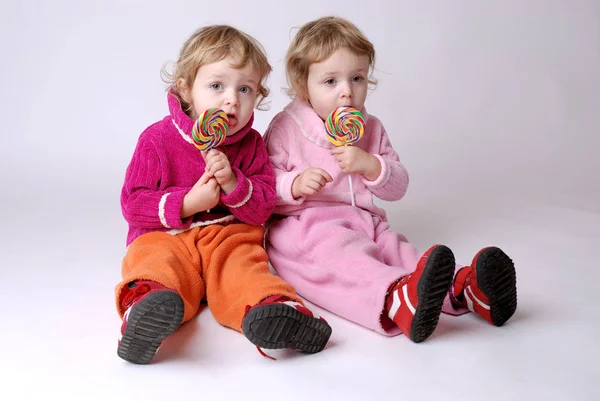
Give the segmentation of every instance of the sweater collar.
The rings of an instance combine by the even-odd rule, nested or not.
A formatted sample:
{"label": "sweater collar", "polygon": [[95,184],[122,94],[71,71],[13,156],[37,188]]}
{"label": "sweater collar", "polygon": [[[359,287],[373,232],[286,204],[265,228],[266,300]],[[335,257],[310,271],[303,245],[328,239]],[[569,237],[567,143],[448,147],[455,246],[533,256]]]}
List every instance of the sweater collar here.
{"label": "sweater collar", "polygon": [[[284,111],[292,117],[305,137],[312,142],[321,147],[330,149],[336,147],[328,139],[324,121],[319,116],[308,102],[297,97],[285,107]],[[368,121],[369,116],[364,106],[361,111],[366,125]]]}
{"label": "sweater collar", "polygon": [[[192,133],[192,129],[195,123],[195,121],[184,112],[178,99],[170,90],[168,96],[168,104],[172,122],[186,141],[193,144]],[[240,141],[251,130],[254,119],[254,114],[252,114],[251,118],[245,126],[233,135],[228,135],[220,146],[225,146]]]}

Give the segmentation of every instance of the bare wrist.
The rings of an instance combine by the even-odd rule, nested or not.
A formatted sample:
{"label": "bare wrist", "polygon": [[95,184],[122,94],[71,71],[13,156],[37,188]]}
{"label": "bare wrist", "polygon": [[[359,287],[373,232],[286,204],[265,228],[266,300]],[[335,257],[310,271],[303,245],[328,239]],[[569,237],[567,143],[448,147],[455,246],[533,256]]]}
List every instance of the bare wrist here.
{"label": "bare wrist", "polygon": [[191,210],[189,197],[187,193],[183,199],[182,206],[180,212],[180,216],[182,219],[190,216],[194,214],[195,213]]}
{"label": "bare wrist", "polygon": [[224,195],[228,195],[234,191],[237,186],[238,182],[236,176],[229,181],[229,182],[222,185],[221,188],[222,192],[226,194]]}
{"label": "bare wrist", "polygon": [[378,178],[381,173],[381,164],[379,160],[376,156],[370,154],[370,167],[368,172],[362,175],[369,181],[374,181]]}
{"label": "bare wrist", "polygon": [[297,187],[297,183],[300,176],[299,175],[295,177],[293,183],[292,181],[291,189],[291,193],[294,200],[295,200],[301,197],[301,194],[298,193]]}

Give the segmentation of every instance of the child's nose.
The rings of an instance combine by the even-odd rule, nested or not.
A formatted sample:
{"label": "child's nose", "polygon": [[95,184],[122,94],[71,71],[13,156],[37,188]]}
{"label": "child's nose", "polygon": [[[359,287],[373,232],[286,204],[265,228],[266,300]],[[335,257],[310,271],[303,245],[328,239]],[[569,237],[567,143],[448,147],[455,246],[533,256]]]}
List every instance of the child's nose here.
{"label": "child's nose", "polygon": [[351,98],[352,96],[352,90],[349,84],[347,83],[342,83],[341,86],[341,91],[340,93],[343,98]]}
{"label": "child's nose", "polygon": [[238,95],[237,91],[233,90],[228,90],[225,95],[225,104],[234,106],[238,105]]}

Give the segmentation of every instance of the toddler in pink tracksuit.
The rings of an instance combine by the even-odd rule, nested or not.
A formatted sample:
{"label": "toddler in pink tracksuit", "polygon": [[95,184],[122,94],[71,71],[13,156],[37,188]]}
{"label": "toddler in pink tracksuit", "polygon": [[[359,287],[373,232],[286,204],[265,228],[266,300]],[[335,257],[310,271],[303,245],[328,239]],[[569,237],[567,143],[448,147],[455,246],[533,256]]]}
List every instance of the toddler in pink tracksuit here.
{"label": "toddler in pink tracksuit", "polygon": [[[375,57],[374,45],[351,23],[341,18],[326,17],[305,24],[296,34],[286,56],[287,75],[293,99],[272,121],[265,134],[267,149],[276,174],[277,205],[266,235],[266,245],[271,263],[280,276],[295,287],[299,294],[310,301],[340,316],[385,335],[391,336],[403,333],[415,342],[422,342],[434,332],[441,312],[457,315],[473,310],[493,325],[501,326],[514,314],[517,302],[515,269],[512,260],[498,247],[485,248],[476,253],[470,266],[457,266],[452,251],[444,245],[434,245],[422,255],[401,235],[390,228],[384,211],[373,203],[373,196],[388,201],[400,200],[407,191],[408,175],[391,143],[381,121],[367,112],[364,106]],[[365,121],[364,137],[353,146],[336,147],[327,139],[324,121],[333,109],[349,105],[361,111]],[[355,196],[355,207],[351,203],[351,191]],[[352,189],[347,175],[352,175]]]}

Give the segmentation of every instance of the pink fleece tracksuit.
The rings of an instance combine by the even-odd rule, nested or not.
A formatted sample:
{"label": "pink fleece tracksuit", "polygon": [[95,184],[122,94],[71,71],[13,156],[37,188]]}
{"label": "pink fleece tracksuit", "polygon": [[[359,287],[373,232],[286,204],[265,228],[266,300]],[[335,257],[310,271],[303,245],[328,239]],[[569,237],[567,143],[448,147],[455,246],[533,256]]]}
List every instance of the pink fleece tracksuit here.
{"label": "pink fleece tracksuit", "polygon": [[[374,204],[373,194],[384,201],[400,200],[406,192],[409,180],[407,172],[390,142],[384,127],[378,119],[363,110],[366,126],[363,138],[355,145],[378,158],[382,168],[380,176],[374,181],[369,181],[360,174],[353,174],[352,178],[356,207],[352,206],[348,175],[342,172],[330,151],[334,146],[326,137],[324,123],[307,102],[297,98],[276,115],[265,133],[265,143],[276,174],[277,198],[276,215],[267,228],[266,245],[271,263],[280,276],[295,287],[298,293],[308,300],[342,317],[385,335],[392,336],[400,334],[399,330],[383,312],[385,298],[391,284],[400,278],[414,271],[421,255],[402,234],[392,231],[388,224],[385,211]],[[311,167],[320,167],[332,176],[333,182],[327,184],[318,195],[294,199],[291,192],[293,180],[306,169]],[[454,309],[447,295],[442,312],[457,315],[467,311]]]}

